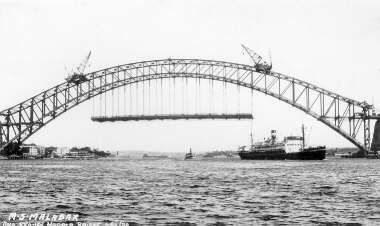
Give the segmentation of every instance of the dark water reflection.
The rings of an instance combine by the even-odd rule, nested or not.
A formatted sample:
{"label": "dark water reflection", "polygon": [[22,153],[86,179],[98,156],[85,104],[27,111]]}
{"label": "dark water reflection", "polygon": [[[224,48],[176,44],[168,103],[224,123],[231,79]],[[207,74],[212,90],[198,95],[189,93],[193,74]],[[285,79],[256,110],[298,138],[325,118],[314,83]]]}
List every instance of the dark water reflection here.
{"label": "dark water reflection", "polygon": [[220,222],[228,224],[253,225],[251,224],[286,225],[325,224],[336,225],[355,223],[366,225],[380,225],[380,160],[368,160],[332,159],[322,161],[263,161],[217,160],[213,161],[139,160],[125,160],[62,161],[55,160],[33,161],[0,161],[0,219],[5,220],[11,212],[25,213],[29,214],[37,212],[58,213],[77,213],[82,221],[124,221],[151,224],[186,222],[200,224],[204,224]]}

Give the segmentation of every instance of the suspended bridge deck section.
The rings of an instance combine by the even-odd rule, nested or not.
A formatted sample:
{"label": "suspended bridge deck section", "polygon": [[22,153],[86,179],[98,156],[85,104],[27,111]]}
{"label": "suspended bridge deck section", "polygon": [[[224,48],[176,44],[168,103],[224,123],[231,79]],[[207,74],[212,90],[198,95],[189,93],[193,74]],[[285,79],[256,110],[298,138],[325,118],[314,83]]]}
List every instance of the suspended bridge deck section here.
{"label": "suspended bridge deck section", "polygon": [[137,115],[115,116],[99,116],[91,117],[91,120],[97,122],[105,122],[128,121],[141,121],[146,120],[144,121],[159,120],[190,120],[195,119],[199,120],[210,119],[221,119],[226,120],[235,119],[240,120],[249,119],[247,120],[253,119],[253,118],[252,114],[248,113],[236,113],[234,114],[166,114],[144,115]]}

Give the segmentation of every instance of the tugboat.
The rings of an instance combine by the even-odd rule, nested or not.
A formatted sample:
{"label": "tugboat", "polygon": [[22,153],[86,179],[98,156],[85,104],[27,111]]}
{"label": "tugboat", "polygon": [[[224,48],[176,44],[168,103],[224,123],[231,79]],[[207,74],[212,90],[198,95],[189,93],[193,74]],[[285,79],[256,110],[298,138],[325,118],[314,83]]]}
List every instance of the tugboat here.
{"label": "tugboat", "polygon": [[291,136],[285,137],[283,141],[277,141],[276,130],[271,130],[271,136],[263,141],[265,142],[257,142],[253,145],[252,138],[252,133],[251,136],[251,144],[249,150],[245,150],[245,146],[239,147],[238,154],[242,160],[286,160],[284,159],[293,160],[321,160],[325,159],[326,150],[326,146],[305,147],[305,140],[304,127],[302,124],[302,137],[296,136]]}
{"label": "tugboat", "polygon": [[192,152],[191,147],[189,153],[186,153],[185,156],[185,160],[190,160],[195,158],[195,157]]}

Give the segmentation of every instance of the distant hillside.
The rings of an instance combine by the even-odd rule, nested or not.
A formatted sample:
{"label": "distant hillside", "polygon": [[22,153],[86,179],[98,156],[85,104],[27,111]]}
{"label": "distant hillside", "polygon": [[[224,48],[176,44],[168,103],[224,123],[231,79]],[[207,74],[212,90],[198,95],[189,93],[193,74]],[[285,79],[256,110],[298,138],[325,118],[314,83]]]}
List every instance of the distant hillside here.
{"label": "distant hillside", "polygon": [[[127,157],[133,159],[140,159],[142,158],[144,154],[151,156],[157,156],[164,155],[168,157],[169,158],[173,158],[180,159],[184,158],[185,152],[161,152],[147,151],[129,150],[120,150],[122,151],[118,151],[119,157]],[[113,152],[113,154],[116,154],[116,152]]]}

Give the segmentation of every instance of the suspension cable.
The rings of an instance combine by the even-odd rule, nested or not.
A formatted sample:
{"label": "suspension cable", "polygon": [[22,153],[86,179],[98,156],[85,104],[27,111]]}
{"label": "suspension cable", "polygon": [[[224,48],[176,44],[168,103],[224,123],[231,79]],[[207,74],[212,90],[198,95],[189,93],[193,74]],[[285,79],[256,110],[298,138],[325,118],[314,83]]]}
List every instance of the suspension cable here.
{"label": "suspension cable", "polygon": [[160,89],[161,93],[161,102],[160,100],[161,104],[160,102],[161,106],[161,114],[163,114],[163,78],[161,78],[161,91]]}
{"label": "suspension cable", "polygon": [[158,99],[158,80],[154,80],[155,86],[155,103],[154,107],[155,105],[154,111],[156,114],[159,110]]}
{"label": "suspension cable", "polygon": [[[117,107],[118,111],[117,109],[118,113],[117,114],[119,117],[120,113],[120,88],[118,88],[117,90],[118,102]],[[119,71],[118,73],[118,79],[119,77]],[[119,82],[118,80],[118,86],[119,84],[120,80]]]}
{"label": "suspension cable", "polygon": [[[107,115],[107,93],[108,92],[104,91],[104,97],[105,104],[104,107],[105,105],[104,113],[106,117]],[[106,87],[107,83],[106,78],[105,76],[105,82],[104,84]],[[106,89],[106,88],[107,87],[103,88]]]}
{"label": "suspension cable", "polygon": [[195,96],[194,104],[195,102],[195,108],[194,106],[195,110],[195,113],[198,113],[198,104],[199,106],[198,99],[199,101],[198,94],[198,82],[196,77],[194,82],[195,90],[194,88],[195,93],[194,98]]}
{"label": "suspension cable", "polygon": [[173,90],[174,88],[173,93],[173,114],[177,113],[176,112],[175,104],[176,102],[176,81],[175,83],[176,79],[177,78],[173,77]]}
{"label": "suspension cable", "polygon": [[222,102],[223,106],[223,109],[224,113],[227,113],[227,104],[228,102],[226,93],[227,91],[226,76],[226,67],[224,67],[223,72],[224,79],[223,80],[223,104]]}
{"label": "suspension cable", "polygon": [[126,108],[127,107],[126,100],[127,102],[126,93],[126,73],[124,70],[124,88],[123,86],[124,90],[124,100],[123,98],[124,102],[123,100],[124,106],[124,115],[128,114],[127,113]]}
{"label": "suspension cable", "polygon": [[[103,94],[102,93],[100,93],[99,98],[99,116],[102,116],[103,115],[103,111],[102,109],[103,105],[102,102],[102,98]],[[100,92],[101,92],[102,86],[102,79],[100,79]]]}
{"label": "suspension cable", "polygon": [[96,116],[95,115],[95,97],[92,97],[92,117]]}
{"label": "suspension cable", "polygon": [[120,95],[120,88],[117,88],[117,111],[116,115],[120,116],[118,115],[120,115],[120,107],[119,103]]}
{"label": "suspension cable", "polygon": [[212,106],[211,93],[211,78],[209,81],[208,91],[209,89],[208,97],[209,111],[210,114],[212,112],[211,108],[212,110]]}
{"label": "suspension cable", "polygon": [[130,83],[129,88],[129,114],[132,115],[133,113],[133,90],[132,92],[133,88],[133,83]]}
{"label": "suspension cable", "polygon": [[199,106],[199,112],[200,114],[202,109],[201,96],[201,85],[200,76],[198,79],[198,94],[199,102],[198,100]]}
{"label": "suspension cable", "polygon": [[[237,93],[238,91],[237,97],[238,111],[239,114],[240,112],[240,91],[239,80],[237,83]],[[237,77],[238,79],[238,74]]]}
{"label": "suspension cable", "polygon": [[148,114],[152,113],[151,112],[151,108],[150,104],[151,100],[150,102],[151,97],[150,99],[151,93],[151,89],[150,91],[151,87],[150,89],[151,85],[151,81],[149,78],[148,83]]}
{"label": "suspension cable", "polygon": [[185,114],[185,104],[184,100],[185,102],[185,96],[184,98],[185,93],[185,89],[184,85],[185,87],[184,78],[182,75],[182,114]]}
{"label": "suspension cable", "polygon": [[[251,115],[253,116],[253,87],[252,89],[253,85],[253,75],[251,71],[251,90],[250,88],[251,94]],[[250,125],[251,138],[251,142],[252,144],[253,130],[253,117],[252,119]]]}
{"label": "suspension cable", "polygon": [[[114,116],[114,88],[112,88],[111,93],[112,97],[111,95],[111,106],[112,110],[111,111],[111,116]],[[114,77],[112,73],[112,77],[111,81],[112,87],[114,83]]]}
{"label": "suspension cable", "polygon": [[186,76],[185,80],[186,78],[186,82],[185,91],[186,89],[185,93],[186,97],[185,95],[186,108],[186,112],[188,115],[189,111],[189,107],[188,104],[189,106],[188,99],[188,95],[189,95],[188,91],[189,93],[188,88],[188,79]]}
{"label": "suspension cable", "polygon": [[212,110],[211,111],[213,114],[214,110],[214,81],[215,80],[211,79],[211,98],[212,104],[211,102],[212,106],[211,104]]}
{"label": "suspension cable", "polygon": [[135,83],[136,91],[136,95],[135,100],[136,98],[136,115],[139,114],[138,99],[138,82]]}
{"label": "suspension cable", "polygon": [[198,78],[196,78],[195,83],[196,88],[195,92],[196,90],[196,96],[195,94],[196,100],[195,99],[196,106],[196,113],[200,113],[200,97],[199,95],[200,91],[199,93],[200,86],[199,88]]}
{"label": "suspension cable", "polygon": [[170,115],[171,111],[171,97],[170,82],[170,78],[168,78],[168,83],[167,81],[168,87],[168,112]]}
{"label": "suspension cable", "polygon": [[[251,101],[251,107],[250,105],[251,109],[251,114],[253,117],[253,90],[251,87],[251,99],[250,103]],[[251,121],[250,126],[251,137],[252,135],[253,137],[253,118],[249,121]]]}

